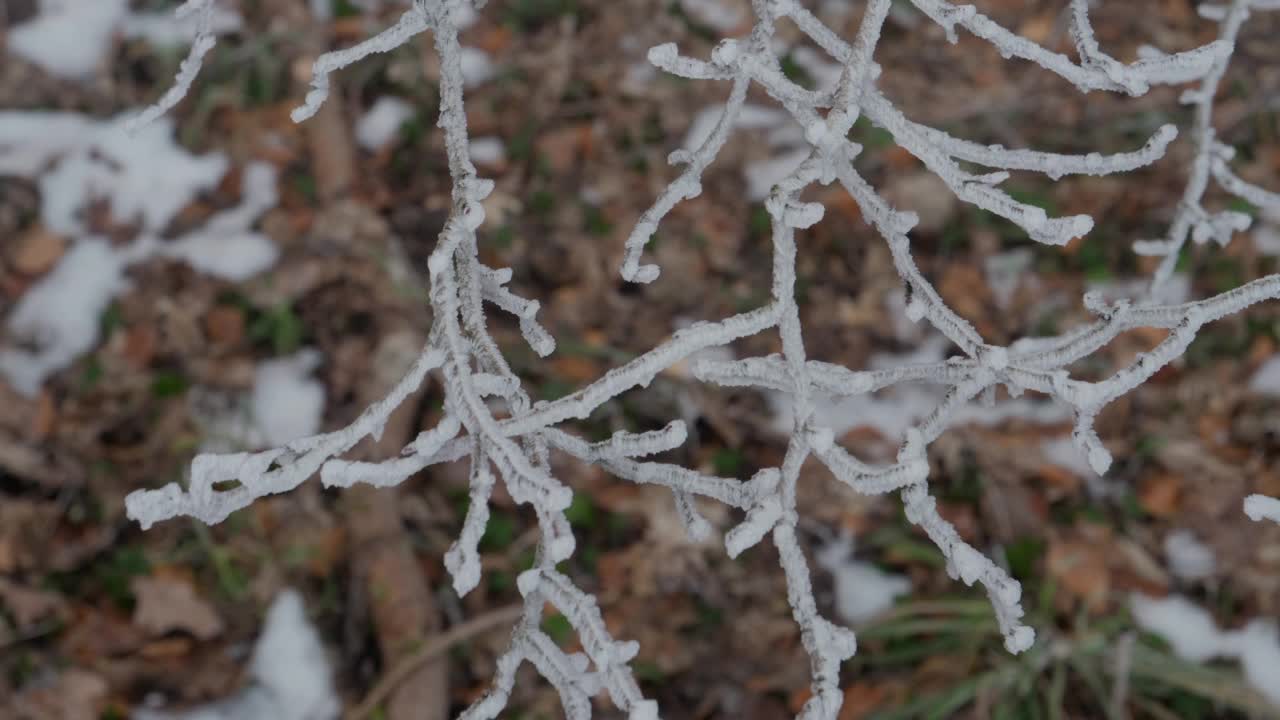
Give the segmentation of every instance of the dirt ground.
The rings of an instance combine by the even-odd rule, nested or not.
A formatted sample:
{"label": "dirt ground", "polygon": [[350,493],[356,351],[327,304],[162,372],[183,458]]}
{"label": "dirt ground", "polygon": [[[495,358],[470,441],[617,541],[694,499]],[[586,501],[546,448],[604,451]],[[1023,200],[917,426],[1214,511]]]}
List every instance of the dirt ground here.
{"label": "dirt ground", "polygon": [[[437,466],[393,491],[329,491],[313,481],[210,526],[181,519],[144,532],[123,515],[126,493],[179,480],[211,431],[202,419],[250,391],[256,364],[310,347],[320,351],[325,429],[349,423],[377,391],[382,354],[423,338],[430,323],[423,269],[447,214],[450,183],[435,117],[438,70],[427,39],[343,71],[322,114],[300,126],[287,117],[305,91],[307,59],[389,24],[398,8],[362,16],[342,1],[332,22],[315,21],[300,0],[240,0],[246,28],[222,40],[175,118],[181,144],[195,152],[224,151],[232,160],[226,179],[178,214],[172,234],[238,202],[246,163],[264,159],[279,171],[280,202],[257,225],[283,252],[270,270],[240,284],[213,278],[175,260],[153,259],[130,270],[130,287],[103,313],[99,343],[28,398],[0,382],[0,718],[122,718],[148,700],[184,708],[228,696],[245,682],[246,659],[269,603],[283,587],[298,588],[326,646],[343,706],[352,712],[389,672],[447,629],[486,616],[495,621],[438,652],[364,716],[390,720],[451,718],[487,687],[537,534],[531,515],[498,492],[483,545],[485,581],[464,599],[453,594],[441,557],[462,526],[467,467]],[[1005,653],[984,595],[948,578],[936,549],[907,522],[895,497],[858,497],[814,464],[801,477],[802,538],[811,550],[851,533],[858,559],[910,580],[910,592],[859,631],[859,653],[842,668],[846,719],[899,717],[1114,718],[1280,717],[1229,662],[1188,663],[1134,624],[1130,595],[1182,593],[1208,609],[1223,628],[1280,615],[1280,528],[1251,522],[1239,511],[1246,493],[1280,494],[1280,398],[1249,390],[1249,380],[1280,342],[1280,306],[1267,304],[1209,326],[1180,361],[1104,412],[1097,428],[1117,462],[1103,481],[1045,452],[1046,442],[1067,437],[1072,424],[1021,417],[953,428],[931,448],[931,488],[962,535],[1021,579],[1030,621],[1053,652],[1018,659]],[[742,168],[771,156],[762,131],[742,130],[704,179],[702,195],[673,211],[649,250],[666,271],[652,286],[628,286],[618,274],[626,232],[674,173],[665,161],[701,110],[725,97],[727,87],[639,73],[647,48],[672,40],[690,55],[706,56],[719,35],[666,0],[491,0],[462,40],[491,56],[494,76],[467,93],[471,133],[505,140],[506,156],[479,168],[498,183],[480,239],[485,263],[514,269],[513,289],[542,303],[541,318],[560,345],[545,361],[530,352],[510,318],[492,315],[494,335],[534,396],[555,399],[668,337],[683,322],[724,317],[767,298],[770,254],[763,204],[749,201]],[[567,572],[599,598],[609,629],[642,645],[633,667],[668,719],[792,717],[808,696],[809,669],[770,543],[730,561],[718,539],[696,545],[675,524],[669,496],[559,458],[559,476],[577,492],[570,516],[579,544]],[[1149,276],[1153,264],[1131,252],[1131,241],[1161,235],[1182,193],[1191,146],[1182,138],[1151,168],[1105,178],[1014,177],[1019,198],[1061,214],[1090,213],[1096,230],[1062,249],[1036,245],[1015,227],[956,200],[882,130],[860,123],[858,167],[872,183],[925,219],[912,236],[919,264],[948,302],[994,343],[1067,329],[1089,318],[1079,299],[1087,286]],[[1164,122],[1190,127],[1176,87],[1137,97],[1089,94],[965,35],[953,46],[931,22],[900,7],[879,48],[880,86],[911,118],[976,141],[1067,152],[1132,150]],[[799,236],[800,308],[811,355],[852,368],[920,346],[888,298],[901,289],[886,247],[848,199],[831,189],[826,220]],[[582,432],[657,428],[678,417],[693,419],[691,438],[672,461],[741,478],[779,462],[785,444],[767,397],[703,386],[678,366],[579,425]],[[90,80],[63,81],[9,54],[0,61],[0,110],[58,109],[102,117],[146,104],[167,86],[181,56],[122,39]],[[1260,13],[1244,32],[1215,115],[1221,138],[1238,147],[1237,172],[1261,186],[1280,189],[1280,13]],[[67,242],[41,229],[37,183],[0,175],[0,319],[57,261]],[[1094,9],[1100,42],[1117,57],[1132,60],[1143,42],[1176,51],[1212,41],[1216,29],[1185,0],[1105,0]],[[1182,261],[1192,297],[1207,297],[1278,269],[1247,232],[1226,247],[1194,246]],[[1071,53],[1062,1],[981,0],[980,9],[1037,42]],[[353,142],[356,119],[387,94],[409,100],[415,111],[389,145],[371,152]],[[378,445],[358,452],[386,456],[441,417],[441,388],[434,384]],[[556,693],[526,669],[504,718],[561,718]],[[1189,581],[1170,569],[1164,540],[1187,529],[1214,554],[1211,572]],[[1158,343],[1161,334],[1127,333],[1075,372],[1094,378]],[[1004,297],[987,283],[987,259],[1013,251],[1030,253],[1022,279]],[[890,445],[871,422],[841,439],[850,450],[874,459]],[[819,567],[814,577],[822,613],[832,616],[836,579]],[[134,230],[98,212],[88,222],[121,244]],[[739,357],[777,351],[776,334],[735,343]],[[566,648],[578,641],[554,615],[546,628]],[[20,23],[32,3],[6,1],[8,23]],[[852,36],[860,10],[839,30]],[[599,717],[620,716],[602,699]]]}

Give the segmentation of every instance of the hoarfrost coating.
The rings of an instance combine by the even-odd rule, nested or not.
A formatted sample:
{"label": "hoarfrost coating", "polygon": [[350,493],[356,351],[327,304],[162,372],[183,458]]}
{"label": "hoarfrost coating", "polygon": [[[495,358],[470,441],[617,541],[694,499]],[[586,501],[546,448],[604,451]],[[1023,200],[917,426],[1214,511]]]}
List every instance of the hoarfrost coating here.
{"label": "hoarfrost coating", "polygon": [[[652,48],[647,57],[658,68],[687,79],[729,83],[729,98],[704,137],[669,156],[678,174],[631,231],[622,268],[626,280],[655,281],[661,268],[641,261],[648,241],[672,207],[701,193],[700,178],[743,118],[748,87],[759,85],[803,129],[803,154],[766,192],[773,251],[771,298],[766,306],[713,322],[697,322],[587,386],[555,401],[533,403],[486,329],[486,303],[515,316],[531,349],[544,356],[554,351],[555,341],[537,321],[538,302],[517,296],[506,287],[512,271],[487,267],[479,260],[476,235],[493,182],[479,177],[471,157],[463,95],[466,82],[458,28],[484,1],[417,0],[398,22],[374,38],[316,60],[311,90],[293,118],[305,121],[327,99],[332,73],[371,54],[386,52],[428,31],[441,64],[439,128],[443,131],[453,185],[451,213],[428,263],[434,324],[417,361],[399,384],[346,428],[298,439],[264,452],[198,456],[187,491],[174,485],[130,494],[127,511],[144,526],[185,514],[215,523],[264,495],[289,491],[318,472],[326,485],[395,485],[429,465],[466,458],[471,462],[470,503],[461,534],[444,558],[459,594],[473,590],[482,576],[477,547],[487,521],[489,496],[499,481],[518,503],[532,505],[541,533],[533,567],[517,579],[525,604],[490,690],[462,714],[466,720],[494,719],[507,703],[519,666],[528,661],[557,689],[569,720],[591,717],[592,697],[604,691],[633,720],[658,717],[657,703],[644,698],[628,666],[637,644],[611,637],[595,601],[554,568],[575,550],[565,513],[573,492],[551,474],[551,450],[597,464],[622,480],[666,486],[690,535],[703,538],[713,530],[693,501],[700,496],[743,510],[746,517],[724,535],[727,552],[737,556],[769,536],[777,547],[793,614],[812,664],[812,693],[798,715],[805,720],[835,719],[842,703],[838,667],[857,649],[854,633],[819,615],[797,529],[796,489],[802,463],[812,455],[859,493],[899,493],[910,521],[920,526],[943,554],[951,577],[985,588],[1009,652],[1022,652],[1034,644],[1034,631],[1022,622],[1021,585],[960,537],[929,494],[927,448],[976,397],[993,398],[996,387],[1046,394],[1074,414],[1073,447],[1095,472],[1106,472],[1112,457],[1092,426],[1099,411],[1179,356],[1205,324],[1280,295],[1280,277],[1268,277],[1196,303],[1108,302],[1093,294],[1083,300],[1097,320],[1061,335],[994,346],[946,304],[914,262],[910,237],[916,214],[895,208],[853,168],[862,147],[846,138],[860,116],[885,130],[961,200],[1010,220],[1038,242],[1059,246],[1090,231],[1094,222],[1087,214],[1059,218],[1019,201],[1000,187],[1014,169],[1058,178],[1070,174],[1102,175],[1133,170],[1161,157],[1178,132],[1171,125],[1160,128],[1142,146],[1116,154],[1071,155],[980,145],[913,122],[877,89],[874,55],[892,0],[869,0],[852,41],[841,37],[795,0],[753,0],[748,34],[723,40],[708,58],[684,57],[673,43]],[[825,207],[799,198],[813,184],[843,186],[886,243],[906,291],[905,315],[935,326],[962,354],[944,360],[872,370],[854,370],[808,359],[795,298],[796,231],[821,222]],[[716,477],[646,458],[684,443],[687,429],[678,420],[655,432],[618,434],[593,444],[555,426],[588,416],[603,403],[633,388],[646,386],[659,372],[699,352],[773,329],[783,338],[781,355],[692,362],[695,377],[726,386],[763,388],[792,396],[790,438],[783,461],[746,480]],[[1022,38],[970,7],[937,0],[909,0],[954,41],[961,29],[1086,90],[1140,95],[1154,85],[1200,82],[1209,95],[1232,53],[1235,32],[1251,10],[1278,8],[1276,0],[1237,0],[1206,15],[1222,22],[1222,39],[1176,55],[1151,52],[1130,65],[1106,55],[1094,37],[1086,0],[1072,0],[1069,19],[1078,60]],[[845,451],[814,413],[819,401],[848,397],[921,380],[948,388],[931,412],[907,429],[893,464],[874,466]],[[445,417],[388,462],[349,462],[336,458],[364,437],[379,435],[390,413],[432,374],[444,379]],[[786,17],[839,67],[834,87],[813,92],[788,79],[774,50],[775,22]],[[1065,369],[1129,329],[1146,327],[1170,331],[1163,341],[1103,381],[1074,380]],[[539,627],[547,602],[566,617],[581,638],[582,653],[566,654]],[[1224,171],[1229,153],[1215,145],[1196,160],[1244,197],[1269,199]],[[172,91],[180,96],[193,81],[201,58],[199,38]],[[1223,224],[1196,216],[1197,236],[1219,232]],[[1248,507],[1257,517],[1271,516],[1273,507],[1258,499]],[[185,11],[207,13],[212,0],[188,0]],[[168,93],[147,118],[176,103]],[[223,493],[214,483],[240,481]]]}

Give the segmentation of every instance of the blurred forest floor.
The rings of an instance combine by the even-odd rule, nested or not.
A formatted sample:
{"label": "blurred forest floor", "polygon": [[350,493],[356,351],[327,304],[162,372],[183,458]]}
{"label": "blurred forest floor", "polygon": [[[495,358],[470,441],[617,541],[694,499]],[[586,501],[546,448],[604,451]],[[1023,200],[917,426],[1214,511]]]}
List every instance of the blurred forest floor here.
{"label": "blurred forest floor", "polygon": [[[210,527],[182,519],[144,533],[123,514],[126,493],[181,479],[196,449],[210,440],[200,418],[249,391],[257,364],[313,347],[321,353],[325,429],[351,421],[384,381],[380,358],[420,342],[430,321],[421,271],[446,217],[450,184],[435,116],[437,67],[427,39],[343,71],[323,113],[298,127],[287,116],[305,92],[307,57],[367,37],[401,11],[361,14],[339,0],[335,19],[318,23],[299,0],[240,1],[247,28],[222,40],[174,118],[184,147],[232,157],[226,180],[178,215],[187,226],[237,202],[244,164],[264,159],[280,170],[280,202],[258,224],[283,252],[271,270],[239,285],[197,273],[179,261],[155,259],[130,270],[131,287],[103,313],[99,344],[28,399],[0,382],[0,718],[120,718],[151,697],[181,708],[226,696],[238,687],[266,606],[282,587],[298,588],[332,658],[338,692],[353,709],[392,665],[435,632],[518,602],[514,578],[531,560],[537,525],[499,491],[484,542],[486,580],[465,599],[454,595],[440,559],[462,524],[467,468],[434,467],[395,491],[335,493],[312,481]],[[1280,614],[1280,528],[1251,523],[1239,509],[1249,491],[1280,495],[1280,399],[1248,386],[1280,342],[1280,307],[1270,304],[1210,326],[1178,363],[1104,412],[1097,428],[1118,461],[1104,480],[1056,452],[1071,423],[1017,415],[955,428],[933,445],[931,487],[960,533],[1024,581],[1024,603],[1049,652],[1007,656],[982,594],[947,578],[939,556],[891,497],[857,497],[815,465],[805,467],[800,500],[806,544],[816,550],[851,534],[857,560],[909,580],[910,591],[859,631],[859,653],[844,666],[845,719],[890,717],[1133,718],[1277,717],[1230,663],[1191,664],[1133,624],[1128,597],[1181,592],[1210,610],[1223,628]],[[656,284],[627,287],[618,274],[626,232],[673,174],[665,157],[728,88],[643,71],[645,50],[666,40],[703,57],[720,36],[680,2],[625,0],[492,0],[462,39],[490,56],[493,76],[467,93],[472,136],[502,138],[506,148],[478,165],[498,183],[480,239],[486,264],[514,269],[513,289],[542,303],[541,318],[560,345],[546,361],[530,353],[509,318],[492,313],[492,330],[533,395],[554,399],[661,341],[682,324],[752,307],[767,298],[770,254],[763,203],[751,201],[744,169],[774,156],[763,130],[742,129],[704,179],[703,195],[676,208],[648,250],[665,269]],[[577,491],[570,515],[579,543],[568,572],[597,596],[614,636],[641,641],[636,673],[669,719],[791,717],[806,700],[809,672],[771,544],[729,561],[720,544],[687,541],[665,493],[620,482],[595,469],[559,461],[560,477]],[[1065,330],[1089,317],[1079,301],[1087,286],[1119,287],[1152,271],[1130,242],[1162,235],[1184,185],[1191,149],[1184,137],[1155,165],[1127,175],[1054,181],[1019,173],[1010,183],[1020,198],[1060,214],[1091,213],[1097,229],[1063,249],[1040,246],[986,213],[962,204],[882,131],[859,123],[860,170],[897,204],[923,216],[913,239],[918,261],[948,302],[994,342]],[[881,87],[913,119],[977,141],[1065,152],[1134,150],[1164,122],[1190,127],[1176,87],[1137,98],[1089,94],[964,34],[956,46],[903,2],[880,43]],[[858,369],[886,354],[907,355],[929,342],[893,302],[902,292],[885,245],[838,189],[828,190],[826,220],[799,238],[800,308],[812,356]],[[677,417],[693,421],[690,441],[672,460],[739,478],[779,461],[785,444],[768,397],[699,385],[682,365],[609,405],[579,430],[654,429]],[[102,118],[152,101],[170,81],[182,53],[158,53],[137,40],[115,42],[108,62],[87,82],[62,81],[11,55],[0,61],[0,109],[66,109]],[[1266,188],[1280,185],[1280,20],[1261,11],[1245,30],[1216,112],[1220,136],[1239,149],[1238,172]],[[38,185],[0,176],[0,318],[57,260],[66,242],[40,229]],[[1187,0],[1097,2],[1094,24],[1107,51],[1130,60],[1144,42],[1172,51],[1210,42],[1217,31]],[[483,692],[506,636],[503,627],[470,636],[413,676],[438,703],[381,705],[367,717],[444,719]],[[1191,297],[1204,297],[1279,269],[1253,233],[1239,233],[1229,247],[1193,246],[1183,260]],[[982,0],[978,7],[1025,36],[1071,54],[1062,1]],[[407,99],[414,111],[387,146],[370,152],[352,140],[357,119],[384,95]],[[505,718],[559,718],[555,692],[524,671]],[[1165,539],[1186,530],[1213,553],[1212,567],[1191,577],[1170,567]],[[1158,343],[1160,334],[1127,333],[1077,373],[1094,377]],[[392,430],[383,455],[440,419],[438,384]],[[876,422],[851,423],[844,445],[873,460],[892,446]],[[821,611],[833,617],[839,579],[813,563]],[[738,356],[777,351],[778,339],[768,334],[735,345]],[[792,76],[812,82],[805,53],[792,49],[785,61]],[[1016,267],[1011,286],[987,281],[1000,259]],[[123,243],[131,231],[103,219],[94,229]],[[577,641],[554,615],[547,630],[568,648]],[[851,2],[842,32],[851,37],[862,12]],[[8,1],[8,23],[21,22],[19,2]]]}

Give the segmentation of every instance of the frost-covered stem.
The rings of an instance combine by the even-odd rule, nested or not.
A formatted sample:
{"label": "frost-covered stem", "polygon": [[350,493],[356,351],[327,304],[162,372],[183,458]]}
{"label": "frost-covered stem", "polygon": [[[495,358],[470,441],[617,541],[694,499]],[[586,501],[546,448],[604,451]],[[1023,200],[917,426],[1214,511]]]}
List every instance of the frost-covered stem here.
{"label": "frost-covered stem", "polygon": [[[372,54],[388,52],[404,44],[411,38],[429,29],[433,20],[428,16],[427,3],[422,0],[414,0],[413,6],[403,14],[393,26],[373,37],[347,49],[324,53],[313,63],[311,87],[302,105],[291,111],[293,122],[301,122],[313,116],[328,97],[331,74]],[[437,12],[449,12],[451,7],[459,4],[460,0],[434,0],[431,4]]]}
{"label": "frost-covered stem", "polygon": [[178,104],[189,92],[203,64],[203,59],[216,44],[212,26],[214,9],[214,0],[185,0],[174,12],[179,19],[198,13],[196,32],[188,55],[181,63],[173,83],[157,101],[130,119],[126,126],[127,131],[133,132],[159,118]]}
{"label": "frost-covered stem", "polygon": [[972,5],[958,6],[944,0],[910,0],[912,4],[945,30],[952,43],[956,41],[955,27],[959,26],[995,46],[1005,58],[1016,57],[1030,61],[1074,84],[1080,91],[1103,90],[1141,95],[1147,86],[1158,84],[1177,84],[1202,78],[1213,63],[1231,54],[1231,45],[1220,40],[1195,49],[1171,55],[1142,59],[1128,66],[1085,62],[1078,65],[1065,55],[1050,51],[1008,30],[981,13]]}
{"label": "frost-covered stem", "polygon": [[[1152,289],[1158,288],[1173,275],[1188,238],[1202,244],[1211,238],[1223,247],[1230,242],[1235,232],[1247,230],[1253,221],[1248,214],[1231,210],[1212,212],[1204,208],[1203,201],[1211,179],[1216,179],[1223,189],[1256,205],[1280,210],[1280,195],[1264,191],[1237,178],[1226,165],[1234,151],[1217,140],[1213,120],[1216,97],[1232,57],[1228,54],[1216,60],[1197,88],[1183,93],[1182,102],[1194,105],[1194,120],[1192,135],[1195,151],[1188,179],[1166,236],[1160,240],[1145,240],[1136,242],[1133,249],[1140,254],[1162,257],[1152,279]],[[1278,3],[1255,0],[1233,0],[1227,5],[1200,5],[1202,16],[1220,23],[1220,42],[1234,48],[1240,31],[1249,18],[1252,9],[1276,9]]]}

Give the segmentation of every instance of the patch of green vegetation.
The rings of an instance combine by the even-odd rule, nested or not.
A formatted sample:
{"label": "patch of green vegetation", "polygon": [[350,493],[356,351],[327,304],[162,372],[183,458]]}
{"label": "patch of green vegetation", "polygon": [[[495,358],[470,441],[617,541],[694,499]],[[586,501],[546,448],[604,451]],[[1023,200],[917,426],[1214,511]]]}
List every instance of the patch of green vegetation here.
{"label": "patch of green vegetation", "polygon": [[361,11],[348,0],[332,0],[331,7],[333,16],[338,18],[357,17],[361,15]]}
{"label": "patch of green vegetation", "polygon": [[1193,339],[1184,356],[1188,365],[1193,368],[1204,368],[1219,359],[1239,359],[1247,352],[1250,339],[1246,333],[1239,332],[1228,325],[1216,325],[1205,328]]}
{"label": "patch of green vegetation", "polygon": [[567,644],[573,636],[573,628],[571,623],[564,615],[558,614],[549,614],[542,619],[541,628],[557,645],[563,646]]}
{"label": "patch of green vegetation", "polygon": [[716,474],[725,477],[737,477],[746,464],[744,455],[739,449],[725,447],[716,450],[712,458],[712,465]]}
{"label": "patch of green vegetation", "polygon": [[1092,282],[1100,282],[1108,280],[1111,276],[1111,263],[1107,255],[1107,249],[1105,243],[1095,234],[1090,234],[1083,239],[1076,258],[1087,279]]}
{"label": "patch of green vegetation", "polygon": [[695,633],[708,634],[718,631],[724,624],[724,610],[709,604],[699,597],[695,597],[696,617]]}
{"label": "patch of green vegetation", "polygon": [[795,60],[793,54],[789,52],[781,58],[781,69],[786,77],[804,88],[812,90],[816,84],[813,78],[808,71]]}
{"label": "patch of green vegetation", "polygon": [[495,230],[492,236],[491,241],[494,247],[505,250],[510,248],[514,241],[514,228],[509,224],[504,224]]}
{"label": "patch of green vegetation", "polygon": [[1006,192],[1011,198],[1018,202],[1040,208],[1051,216],[1055,216],[1058,214],[1055,202],[1041,190],[1031,189],[1007,188]]}
{"label": "patch of green vegetation", "polygon": [[315,177],[311,173],[303,171],[294,171],[289,173],[289,182],[294,191],[303,197],[308,204],[315,205],[318,200],[318,187]]}
{"label": "patch of green vegetation", "polygon": [[556,201],[554,194],[544,189],[534,190],[530,197],[528,207],[531,212],[537,216],[544,217],[549,214],[555,209]]}
{"label": "patch of green vegetation", "polygon": [[1137,461],[1145,462],[1153,460],[1157,454],[1167,443],[1166,439],[1156,435],[1144,434],[1139,437],[1135,443],[1133,456]]}
{"label": "patch of green vegetation", "polygon": [[1226,203],[1227,209],[1237,212],[1244,213],[1256,218],[1261,210],[1258,207],[1245,199],[1233,196]]}
{"label": "patch of green vegetation", "polygon": [[504,18],[508,25],[521,32],[533,32],[546,24],[563,16],[579,14],[577,0],[511,0],[505,4],[506,10]]}
{"label": "patch of green vegetation", "polygon": [[550,378],[541,383],[539,387],[539,395],[541,399],[550,401],[559,399],[568,395],[573,392],[576,388],[574,384],[567,381],[555,378]]}
{"label": "patch of green vegetation", "polygon": [[1227,292],[1245,283],[1245,274],[1240,262],[1237,258],[1216,253],[1212,258],[1208,270],[1208,275],[1215,292],[1220,293]]}
{"label": "patch of green vegetation", "polygon": [[583,529],[591,529],[596,523],[596,507],[587,493],[577,492],[573,496],[570,506],[564,512],[566,518],[572,526]]}
{"label": "patch of green vegetation", "polygon": [[607,237],[613,231],[613,225],[605,217],[601,209],[593,205],[583,205],[584,225],[584,230],[589,234],[595,237]]}
{"label": "patch of green vegetation", "polygon": [[[1063,625],[1052,614],[1052,589],[1030,583],[1022,597],[1040,596],[1042,601],[1023,620],[1037,629],[1037,643],[1021,655],[1011,657],[1000,648],[1002,638],[985,599],[953,596],[900,603],[877,622],[859,631],[860,652],[848,662],[855,671],[910,672],[926,659],[942,659],[957,670],[952,680],[938,683],[895,706],[876,708],[877,719],[946,718],[966,715],[964,708],[981,705],[992,718],[1040,718],[1093,717],[1114,719],[1154,707],[1165,710],[1151,717],[1205,717],[1226,711],[1248,714],[1267,711],[1266,701],[1234,671],[1186,662],[1171,654],[1163,641],[1137,631],[1130,617],[1123,614],[1091,618],[1079,616]],[[1120,642],[1133,642],[1127,678],[1116,677],[1115,651]],[[1122,682],[1128,684],[1127,708],[1114,706],[1115,686]]]}
{"label": "patch of green vegetation", "polygon": [[510,593],[515,587],[515,582],[513,577],[510,573],[500,570],[493,570],[488,572],[487,577],[487,584],[490,592],[500,595]]}
{"label": "patch of green vegetation", "polygon": [[666,675],[657,664],[651,661],[638,659],[631,662],[631,668],[636,678],[642,683],[661,684],[667,679]]}
{"label": "patch of green vegetation", "polygon": [[189,383],[186,377],[180,372],[176,370],[158,370],[152,376],[150,389],[153,397],[161,399],[177,397],[183,395],[189,387]]}
{"label": "patch of green vegetation", "polygon": [[891,132],[873,123],[864,116],[860,116],[851,130],[851,138],[868,149],[877,150],[888,149],[896,144]]}
{"label": "patch of green vegetation", "polygon": [[531,122],[526,124],[514,133],[507,145],[507,155],[515,164],[529,161],[533,157],[534,139],[536,128]]}
{"label": "patch of green vegetation", "polygon": [[22,688],[34,678],[38,670],[38,666],[32,654],[20,648],[15,650],[8,668],[9,683],[15,688]]}
{"label": "patch of green vegetation", "polygon": [[721,38],[721,34],[714,29],[703,24],[688,15],[681,4],[678,0],[673,0],[667,4],[667,10],[668,14],[681,20],[691,32],[693,34],[700,37],[704,40],[714,42]]}
{"label": "patch of green vegetation", "polygon": [[768,236],[772,229],[772,218],[763,204],[752,205],[749,217],[748,224],[748,231],[750,236],[754,239]]}
{"label": "patch of green vegetation", "polygon": [[975,504],[981,499],[983,488],[983,475],[981,470],[972,458],[968,458],[959,472],[951,476],[942,491],[942,497],[948,501]]}
{"label": "patch of green vegetation", "polygon": [[1004,549],[1007,564],[1013,577],[1021,581],[1026,581],[1036,576],[1036,571],[1046,548],[1046,543],[1042,538],[1034,537],[1025,537],[1014,541],[1006,545]]}
{"label": "patch of green vegetation", "polygon": [[110,338],[114,331],[123,325],[123,312],[118,302],[112,301],[99,317],[99,329],[100,337],[105,340]]}
{"label": "patch of green vegetation", "polygon": [[515,538],[517,527],[515,519],[504,512],[496,511],[491,514],[480,542],[480,548],[484,550],[502,550],[510,546]]}
{"label": "patch of green vegetation", "polygon": [[79,383],[79,388],[81,392],[87,392],[93,390],[100,382],[104,375],[104,369],[99,357],[95,354],[90,356],[84,361]]}
{"label": "patch of green vegetation", "polygon": [[958,254],[967,251],[969,246],[969,228],[967,223],[959,220],[953,220],[944,225],[939,241],[941,254],[948,255]]}
{"label": "patch of green vegetation", "polygon": [[254,309],[250,314],[247,333],[250,339],[256,343],[264,343],[269,345],[275,355],[285,355],[293,353],[301,346],[305,330],[302,322],[290,304],[281,304],[264,311]]}
{"label": "patch of green vegetation", "polygon": [[93,574],[105,593],[117,606],[127,609],[132,607],[134,600],[131,585],[133,578],[150,574],[151,564],[140,546],[127,545],[115,549],[94,566]]}

